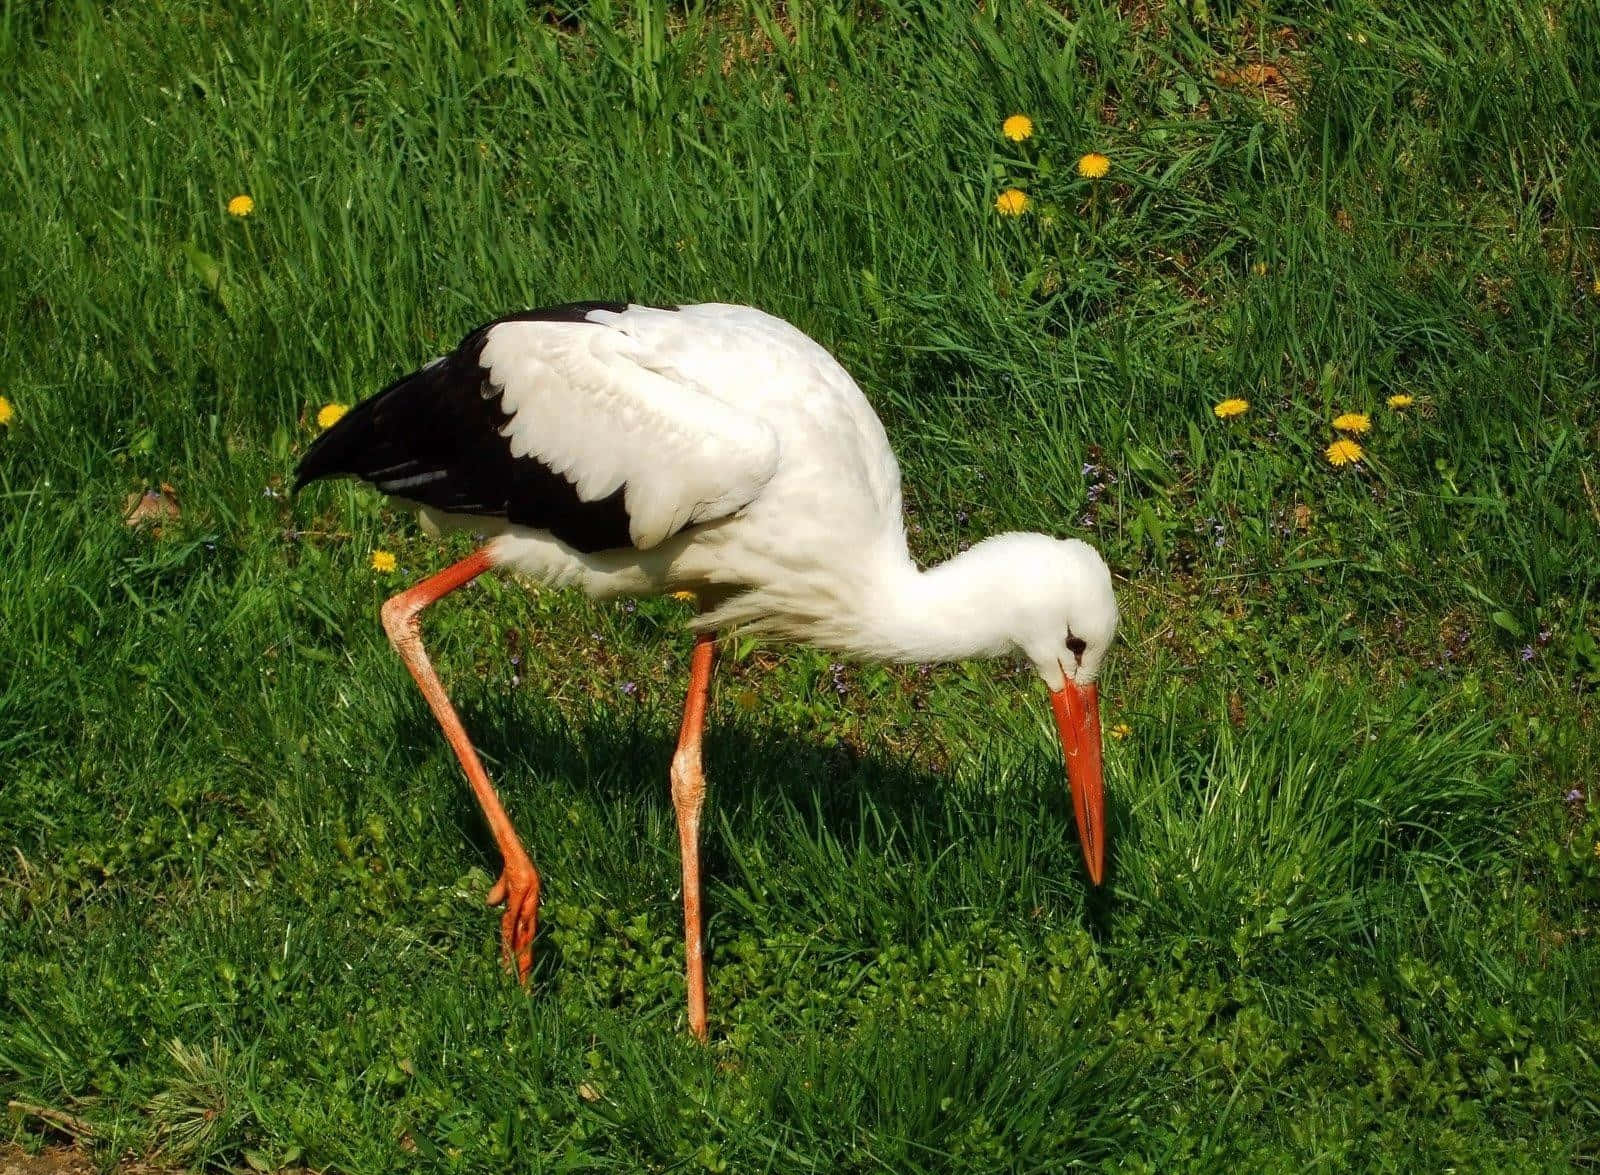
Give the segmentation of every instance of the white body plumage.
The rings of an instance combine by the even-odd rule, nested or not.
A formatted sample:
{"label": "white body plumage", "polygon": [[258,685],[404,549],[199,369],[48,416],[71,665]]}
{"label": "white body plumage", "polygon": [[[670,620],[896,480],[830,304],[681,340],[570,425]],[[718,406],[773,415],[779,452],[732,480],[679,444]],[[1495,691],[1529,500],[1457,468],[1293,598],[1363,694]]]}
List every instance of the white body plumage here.
{"label": "white body plumage", "polygon": [[[703,601],[699,629],[749,628],[854,656],[901,661],[947,660],[1024,650],[1053,689],[1069,674],[1082,685],[1093,680],[1118,620],[1108,570],[1087,544],[1022,534],[998,535],[928,572],[917,569],[906,545],[898,465],[880,421],[851,377],[825,349],[789,323],[749,307],[708,303],[666,310],[637,306],[589,311],[584,322],[508,321],[489,327],[479,359],[510,420],[502,431],[516,456],[535,458],[568,478],[586,502],[623,489],[633,546],[584,553],[544,530],[502,523],[490,546],[495,562],[547,586],[578,588],[597,598],[693,590]],[[430,513],[436,523],[486,530],[483,516]],[[1074,635],[1086,645],[1075,657],[1065,643]]]}

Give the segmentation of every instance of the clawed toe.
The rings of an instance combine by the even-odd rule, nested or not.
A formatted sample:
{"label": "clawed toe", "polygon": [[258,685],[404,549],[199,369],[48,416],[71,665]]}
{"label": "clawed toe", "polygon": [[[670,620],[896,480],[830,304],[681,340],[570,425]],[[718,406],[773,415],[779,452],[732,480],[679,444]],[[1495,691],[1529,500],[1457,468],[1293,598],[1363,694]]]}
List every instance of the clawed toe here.
{"label": "clawed toe", "polygon": [[506,910],[502,918],[502,957],[507,966],[514,966],[519,980],[526,984],[532,965],[533,943],[537,930],[537,913],[539,897],[539,877],[530,865],[523,868],[514,868],[508,865],[487,895],[486,901],[489,906],[505,904]]}

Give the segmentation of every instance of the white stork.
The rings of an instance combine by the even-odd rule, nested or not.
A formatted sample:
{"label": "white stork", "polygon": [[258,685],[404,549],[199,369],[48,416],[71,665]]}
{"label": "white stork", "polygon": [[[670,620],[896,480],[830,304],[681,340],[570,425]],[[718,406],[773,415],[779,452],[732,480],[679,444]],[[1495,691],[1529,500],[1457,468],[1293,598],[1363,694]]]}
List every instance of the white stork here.
{"label": "white stork", "polygon": [[934,568],[919,569],[907,550],[898,466],[881,424],[855,382],[824,348],[786,321],[745,306],[710,304],[666,308],[590,302],[510,314],[468,334],[457,349],[363,401],[317,439],[299,464],[296,489],[325,476],[352,475],[422,507],[425,522],[468,527],[491,536],[476,553],[385,602],[382,622],[460,759],[504,859],[487,901],[506,904],[502,947],[524,981],[531,965],[540,880],[422,647],[419,619],[422,609],[494,567],[555,587],[576,587],[597,598],[691,591],[699,600],[689,690],[670,778],[681,846],[689,1027],[698,1038],[706,1035],[697,831],[704,789],[700,749],[716,633],[739,629],[815,645],[849,657],[901,662],[949,661],[1022,651],[1047,685],[1063,747],[1088,874],[1101,883],[1106,845],[1096,678],[1119,618],[1108,568],[1090,545],[1032,533],[998,534]]}

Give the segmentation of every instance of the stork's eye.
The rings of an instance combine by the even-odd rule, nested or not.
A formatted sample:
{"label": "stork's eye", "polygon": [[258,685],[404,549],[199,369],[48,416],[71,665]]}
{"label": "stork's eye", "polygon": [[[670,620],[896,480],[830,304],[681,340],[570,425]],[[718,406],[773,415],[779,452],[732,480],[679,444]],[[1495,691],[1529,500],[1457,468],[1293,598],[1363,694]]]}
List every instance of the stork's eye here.
{"label": "stork's eye", "polygon": [[1082,638],[1074,636],[1069,636],[1066,641],[1066,646],[1071,653],[1077,658],[1081,659],[1087,647],[1087,642]]}

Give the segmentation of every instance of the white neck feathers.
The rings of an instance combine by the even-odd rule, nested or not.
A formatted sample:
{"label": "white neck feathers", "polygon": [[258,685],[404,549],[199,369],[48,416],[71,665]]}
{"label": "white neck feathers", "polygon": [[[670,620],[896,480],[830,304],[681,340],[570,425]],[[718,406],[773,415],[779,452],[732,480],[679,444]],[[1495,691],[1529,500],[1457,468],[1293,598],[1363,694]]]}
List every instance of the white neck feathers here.
{"label": "white neck feathers", "polygon": [[1008,564],[982,545],[921,571],[908,558],[882,575],[869,605],[857,618],[859,646],[850,651],[864,657],[905,662],[940,662],[1001,655],[1014,649],[1012,634],[1016,630]]}

